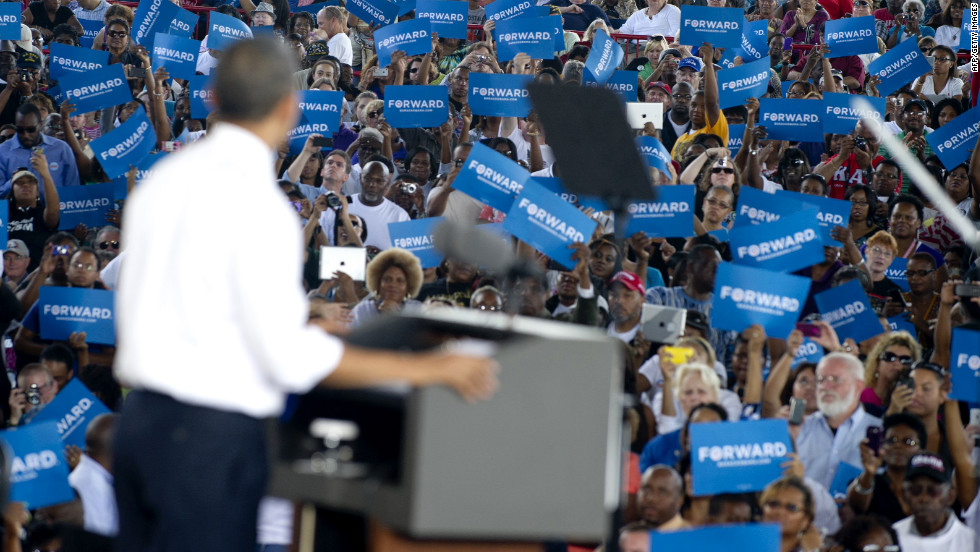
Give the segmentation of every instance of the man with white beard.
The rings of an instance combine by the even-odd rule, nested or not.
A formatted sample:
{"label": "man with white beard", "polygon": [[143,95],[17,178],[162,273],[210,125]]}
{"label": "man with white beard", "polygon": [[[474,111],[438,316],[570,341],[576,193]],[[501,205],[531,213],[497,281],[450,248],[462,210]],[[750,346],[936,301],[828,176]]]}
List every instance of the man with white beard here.
{"label": "man with white beard", "polygon": [[816,396],[819,410],[805,419],[795,440],[798,456],[804,465],[806,476],[829,488],[841,461],[860,469],[862,465],[859,443],[866,437],[867,428],[873,426],[881,428],[881,420],[865,412],[859,401],[859,397],[864,387],[864,366],[858,359],[849,354],[836,352],[827,355],[818,363],[816,371]]}

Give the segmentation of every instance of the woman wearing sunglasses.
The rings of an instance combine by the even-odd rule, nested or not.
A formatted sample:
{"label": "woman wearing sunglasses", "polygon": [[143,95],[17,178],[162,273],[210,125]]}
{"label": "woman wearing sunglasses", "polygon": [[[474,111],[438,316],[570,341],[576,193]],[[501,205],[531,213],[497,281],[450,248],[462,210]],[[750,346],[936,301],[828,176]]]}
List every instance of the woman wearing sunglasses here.
{"label": "woman wearing sunglasses", "polygon": [[865,387],[860,396],[860,400],[869,412],[876,415],[883,411],[886,398],[893,394],[896,384],[903,369],[908,370],[914,362],[921,360],[921,347],[913,336],[904,331],[891,332],[878,341],[868,355],[865,367]]}
{"label": "woman wearing sunglasses", "polygon": [[[885,517],[891,524],[909,516],[909,507],[903,496],[902,490],[909,459],[923,449],[926,438],[926,429],[920,420],[914,416],[905,413],[887,416],[883,422],[883,436],[880,443],[870,443],[867,438],[860,443],[863,473],[848,485],[847,501],[856,514],[875,513]],[[879,473],[883,466],[885,471]]]}

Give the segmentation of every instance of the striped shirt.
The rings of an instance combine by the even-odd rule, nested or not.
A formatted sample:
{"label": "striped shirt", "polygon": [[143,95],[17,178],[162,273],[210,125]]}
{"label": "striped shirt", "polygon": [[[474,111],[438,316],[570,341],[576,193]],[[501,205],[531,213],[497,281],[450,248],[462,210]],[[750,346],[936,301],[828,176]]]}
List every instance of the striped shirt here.
{"label": "striped shirt", "polygon": [[89,10],[79,7],[72,11],[78,20],[104,21],[104,16],[110,4],[106,0],[102,0],[93,10]]}

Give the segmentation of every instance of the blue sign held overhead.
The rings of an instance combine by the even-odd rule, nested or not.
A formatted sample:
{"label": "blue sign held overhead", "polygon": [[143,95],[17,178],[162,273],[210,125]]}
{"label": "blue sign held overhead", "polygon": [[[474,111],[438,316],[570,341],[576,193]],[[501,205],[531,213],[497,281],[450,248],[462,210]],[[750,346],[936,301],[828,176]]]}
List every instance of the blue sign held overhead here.
{"label": "blue sign held overhead", "polygon": [[345,6],[346,10],[368,24],[378,24],[382,26],[386,26],[396,22],[399,10],[399,4],[385,0],[349,0]]}
{"label": "blue sign held overhead", "polygon": [[802,199],[778,194],[772,194],[750,187],[742,187],[739,193],[733,227],[762,224],[776,221],[785,216],[790,216],[812,207],[805,204]]}
{"label": "blue sign held overhead", "polygon": [[976,106],[958,116],[948,123],[924,137],[947,170],[951,170],[958,165],[967,161],[980,133],[980,107]]}
{"label": "blue sign held overhead", "polygon": [[901,288],[902,292],[908,292],[910,291],[906,274],[908,259],[900,257],[895,257],[885,272],[885,277],[889,279]]}
{"label": "blue sign held overhead", "polygon": [[657,199],[652,201],[632,201],[626,206],[630,216],[625,235],[632,235],[637,232],[645,232],[647,236],[671,238],[676,237],[689,237],[694,235],[694,227],[693,223],[694,213],[695,185],[681,185],[677,186],[658,186],[657,191]]}
{"label": "blue sign held overhead", "polygon": [[86,332],[86,342],[107,345],[115,345],[114,311],[113,300],[114,292],[94,289],[47,286],[42,286],[39,292],[38,306],[41,338],[45,340],[66,341],[73,332]]}
{"label": "blue sign held overhead", "polygon": [[551,192],[532,181],[525,183],[521,192],[513,203],[503,224],[504,229],[569,270],[576,264],[572,257],[573,250],[567,247],[575,242],[586,242],[593,232],[596,223],[589,217]]}
{"label": "blue sign held overhead", "polygon": [[781,272],[792,272],[823,261],[823,243],[817,223],[817,209],[808,209],[777,221],[758,225],[745,225],[733,228],[730,233],[730,244],[733,255],[732,262],[739,265],[750,266]]}
{"label": "blue sign held overhead", "polygon": [[748,62],[764,58],[768,58],[768,45],[767,34],[769,21],[765,19],[751,22],[743,20],[743,30],[740,54],[744,62]]}
{"label": "blue sign held overhead", "polygon": [[214,110],[213,97],[214,93],[211,81],[211,77],[206,75],[198,75],[188,79],[188,87],[190,91],[190,107],[191,117],[195,119],[205,119]]}
{"label": "blue sign held overhead", "polygon": [[156,135],[153,127],[142,107],[140,107],[124,123],[107,134],[97,139],[90,144],[96,159],[100,164],[109,178],[116,178],[129,170],[130,165],[137,166],[149,153],[156,146]]}
{"label": "blue sign held overhead", "polygon": [[824,23],[824,39],[829,49],[825,56],[829,59],[847,56],[858,55],[878,52],[877,35],[875,31],[875,16],[866,16],[829,20]]}
{"label": "blue sign held overhead", "polygon": [[546,6],[538,6],[538,8],[545,7],[545,13],[541,15],[546,18],[552,23],[552,35],[554,42],[554,51],[557,53],[565,50],[564,35],[563,21],[560,14],[548,15],[549,11]]}
{"label": "blue sign held overhead", "polygon": [[766,58],[722,71],[718,72],[719,105],[723,109],[740,105],[744,105],[749,98],[758,98],[766,93],[771,76],[769,61],[768,55]]}
{"label": "blue sign held overhead", "polygon": [[132,96],[122,64],[113,64],[102,68],[79,74],[64,75],[59,84],[67,99],[75,105],[76,113],[85,113],[115,106],[132,101]]}
{"label": "blue sign held overhead", "polygon": [[298,155],[304,146],[308,136],[314,133],[329,137],[340,128],[340,115],[344,92],[338,91],[305,90],[300,93],[299,106],[302,114],[296,126],[287,134],[291,154]]}
{"label": "blue sign held overhead", "polygon": [[967,402],[974,406],[980,403],[980,332],[961,328],[953,328],[950,355],[950,367],[952,386],[949,397],[953,399]]}
{"label": "blue sign held overhead", "polygon": [[73,445],[84,449],[85,443],[85,431],[91,421],[98,415],[111,412],[78,378],[73,378],[64,388],[59,390],[55,398],[49,403],[33,418],[31,425],[38,422],[55,422],[60,439],[64,445]]}
{"label": "blue sign held overhead", "polygon": [[438,127],[447,121],[449,116],[448,89],[442,86],[386,86],[385,91],[385,104],[384,111],[385,119],[393,128],[425,128]]}
{"label": "blue sign held overhead", "polygon": [[836,470],[831,486],[828,490],[835,501],[839,501],[843,502],[846,498],[847,494],[847,489],[851,481],[860,476],[864,469],[850,465],[844,462],[840,462]]}
{"label": "blue sign held overhead", "polygon": [[65,75],[76,75],[104,68],[109,64],[109,52],[93,50],[89,48],[77,47],[54,42],[50,44],[49,67],[50,74],[53,79],[59,80]]}
{"label": "blue sign held overhead", "polygon": [[585,63],[585,67],[597,83],[604,84],[619,66],[625,55],[622,47],[602,30],[598,29],[594,37],[590,51]]}
{"label": "blue sign held overhead", "polygon": [[881,82],[876,88],[882,97],[886,97],[922,75],[931,71],[931,66],[919,49],[916,40],[905,40],[868,65],[868,76],[875,75],[879,77]]}
{"label": "blue sign held overhead", "polygon": [[531,0],[497,0],[485,6],[485,14],[488,21],[500,22],[517,17],[531,16],[536,15],[535,6],[535,2]]}
{"label": "blue sign held overhead", "polygon": [[188,79],[196,75],[196,69],[198,56],[201,46],[201,41],[194,40],[168,34],[158,33],[154,41],[152,52],[153,66],[157,68],[165,68],[173,78]]}
{"label": "blue sign held overhead", "polygon": [[432,48],[432,44],[428,21],[415,19],[404,21],[374,31],[375,47],[378,59],[378,67],[387,67],[391,62],[391,54],[399,50],[404,51],[408,56],[429,53]]}
{"label": "blue sign held overhead", "polygon": [[519,53],[527,54],[531,59],[549,59],[554,56],[553,24],[548,18],[532,17],[521,17],[502,21],[497,24],[494,31],[497,44],[497,61],[511,61]]}
{"label": "blue sign held overhead", "polygon": [[0,4],[0,40],[10,40],[19,41],[21,37],[21,9],[22,7],[20,3],[9,3],[5,2]]}
{"label": "blue sign held overhead", "polygon": [[422,268],[434,268],[439,266],[443,259],[443,255],[436,250],[433,236],[436,227],[446,220],[442,216],[401,222],[389,223],[388,228],[393,246],[407,250],[418,258]]}
{"label": "blue sign held overhead", "polygon": [[725,493],[755,492],[764,489],[768,484],[782,476],[783,468],[779,465],[787,460],[793,448],[787,421],[782,419],[690,424],[691,473],[694,497]]}
{"label": "blue sign held overhead", "polygon": [[0,432],[0,438],[8,444],[11,456],[10,473],[10,502],[26,502],[28,509],[40,508],[73,500],[76,494],[68,482],[68,469],[64,459],[64,446],[59,438],[55,422],[31,423],[22,428]]}
{"label": "blue sign held overhead", "polygon": [[[637,89],[638,85],[638,71],[630,71],[616,70],[602,86],[615,92],[623,103],[634,102],[638,101]],[[583,80],[582,85],[588,87],[600,87],[590,72],[583,72]]]}
{"label": "blue sign held overhead", "polygon": [[883,329],[876,315],[871,306],[867,295],[857,280],[852,281],[816,294],[814,298],[823,321],[831,325],[841,340],[850,338],[859,343],[883,333]]}
{"label": "blue sign held overhead", "polygon": [[671,532],[650,531],[650,551],[716,552],[722,550],[730,552],[780,552],[780,529],[777,523],[750,523],[741,525],[710,526],[696,529]]}
{"label": "blue sign held overhead", "polygon": [[[871,119],[880,123],[884,122],[883,116],[886,104],[886,98],[879,98],[841,93],[824,92],[823,97],[824,108],[823,129],[824,134],[849,134],[853,132],[858,121],[862,119]],[[867,101],[871,106],[872,110],[863,110],[856,107],[855,97]]]}
{"label": "blue sign held overhead", "polygon": [[472,148],[453,184],[454,188],[502,212],[507,212],[529,178],[529,173],[522,167],[510,159],[484,144],[476,143]]}
{"label": "blue sign held overhead", "polygon": [[727,263],[722,263],[717,270],[712,302],[712,323],[717,330],[741,331],[753,324],[760,324],[765,330],[767,335],[786,336],[794,329],[811,284],[809,278]]}
{"label": "blue sign held overhead", "polygon": [[235,42],[253,38],[252,30],[242,21],[234,17],[217,12],[209,12],[209,19],[210,24],[207,38],[208,42],[208,48],[216,50],[224,50],[231,47]]}
{"label": "blue sign held overhead", "polygon": [[728,125],[729,133],[729,137],[727,146],[732,158],[734,158],[742,147],[744,137],[745,125],[741,123],[741,125]]}
{"label": "blue sign held overhead", "polygon": [[531,103],[526,85],[534,80],[532,75],[493,74],[487,73],[471,73],[469,77],[468,90],[468,103],[473,114],[480,115],[506,117],[526,117],[531,109]]}
{"label": "blue sign held overhead", "polygon": [[635,139],[638,152],[645,163],[650,167],[660,171],[665,174],[669,174],[669,166],[671,162],[670,154],[659,140],[653,137],[647,136],[640,136]]}
{"label": "blue sign held overhead", "polygon": [[437,33],[439,37],[465,39],[467,38],[468,5],[455,0],[417,0],[415,7],[417,19],[428,19],[430,23],[430,32]]}
{"label": "blue sign held overhead", "polygon": [[83,31],[79,38],[80,47],[85,48],[91,48],[96,37],[103,27],[104,23],[101,19],[97,20],[85,20],[83,19],[78,21],[81,24]]}
{"label": "blue sign held overhead", "polygon": [[[416,9],[416,0],[393,0],[398,7],[398,15],[399,17],[407,14],[411,12]],[[415,18],[419,18],[417,14]]]}
{"label": "blue sign held overhead", "polygon": [[704,6],[684,5],[681,9],[681,16],[680,37],[684,45],[691,46],[696,49],[706,42],[717,48],[736,48],[741,46],[743,32],[744,10],[737,8],[721,8]]}
{"label": "blue sign held overhead", "polygon": [[776,197],[791,197],[795,200],[814,206],[818,209],[817,218],[824,244],[829,246],[844,247],[841,243],[831,237],[831,230],[836,226],[848,227],[851,209],[851,205],[849,201],[804,194],[797,192],[782,190],[776,193]]}
{"label": "blue sign held overhead", "polygon": [[[131,35],[135,43],[145,46],[149,51],[153,39],[157,33],[168,33],[172,21],[180,8],[175,4],[166,0],[143,0],[139,5],[134,16]],[[221,15],[233,19],[228,16]]]}
{"label": "blue sign held overhead", "polygon": [[191,37],[199,21],[199,16],[193,12],[182,8],[179,8],[174,15],[168,31],[170,35],[186,38]]}
{"label": "blue sign held overhead", "polygon": [[823,112],[823,103],[817,101],[797,99],[780,99],[762,98],[760,102],[759,120],[758,125],[766,128],[768,139],[798,141],[801,137],[814,136],[822,136],[823,132],[822,122]]}
{"label": "blue sign held overhead", "polygon": [[792,366],[794,369],[800,364],[806,362],[816,364],[824,355],[824,349],[815,342],[808,338],[804,337],[803,341],[798,349],[793,361]]}
{"label": "blue sign held overhead", "polygon": [[63,187],[59,189],[60,215],[59,230],[73,229],[79,224],[83,224],[91,228],[105,225],[107,212],[114,208],[114,185],[110,182],[90,185]]}

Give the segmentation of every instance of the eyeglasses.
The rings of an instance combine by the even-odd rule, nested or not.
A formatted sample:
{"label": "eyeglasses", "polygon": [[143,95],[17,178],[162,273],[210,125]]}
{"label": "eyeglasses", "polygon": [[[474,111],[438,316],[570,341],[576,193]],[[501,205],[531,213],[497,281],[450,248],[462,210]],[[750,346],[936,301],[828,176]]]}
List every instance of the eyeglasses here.
{"label": "eyeglasses", "polygon": [[727,209],[731,207],[728,203],[712,198],[705,198],[705,202],[712,206],[719,207],[723,209]]}
{"label": "eyeglasses", "polygon": [[945,484],[938,485],[916,484],[904,483],[903,486],[904,490],[911,496],[916,497],[922,495],[923,493],[927,494],[930,498],[938,498],[947,489]]}
{"label": "eyeglasses", "polygon": [[790,513],[797,513],[801,511],[802,507],[796,504],[790,503],[785,503],[775,500],[769,500],[763,504],[763,508],[770,510],[778,509],[782,509]]}
{"label": "eyeglasses", "polygon": [[906,279],[912,276],[916,276],[921,278],[927,276],[935,271],[935,268],[930,270],[917,270],[919,271],[907,270],[906,273]]}
{"label": "eyeglasses", "polygon": [[889,257],[895,256],[893,251],[876,246],[871,246],[867,251],[874,254]]}
{"label": "eyeglasses", "polygon": [[121,38],[127,36],[128,33],[124,31],[108,31],[106,34],[111,38]]}
{"label": "eyeglasses", "polygon": [[120,242],[114,240],[112,241],[105,241],[99,243],[99,249],[105,250],[111,247],[116,250],[118,250],[120,246]]}
{"label": "eyeglasses", "polygon": [[692,99],[693,96],[690,94],[672,94],[671,97],[675,99],[682,100],[688,100]]}
{"label": "eyeglasses", "polygon": [[38,125],[24,127],[20,126],[16,126],[15,129],[17,134],[33,133],[38,130]]}
{"label": "eyeglasses", "polygon": [[494,312],[503,310],[502,309],[502,307],[494,305],[481,305],[475,308],[477,309],[477,310]]}
{"label": "eyeglasses", "polygon": [[96,269],[96,265],[79,262],[76,262],[71,264],[72,267],[76,269],[83,270],[90,272],[94,271]]}
{"label": "eyeglasses", "polygon": [[725,174],[734,174],[734,171],[735,172],[733,168],[721,167],[715,167],[711,169],[711,173],[714,174],[724,173]]}
{"label": "eyeglasses", "polygon": [[882,442],[888,445],[893,445],[901,443],[908,447],[916,447],[920,444],[917,440],[909,438],[907,439],[901,439],[894,437],[889,437]]}
{"label": "eyeglasses", "polygon": [[817,376],[815,380],[818,386],[822,385],[825,383],[835,387],[839,385],[847,380],[847,378],[843,376]]}
{"label": "eyeglasses", "polygon": [[460,159],[456,158],[458,159],[454,159],[453,163],[455,167],[462,167],[465,161],[465,159]]}
{"label": "eyeglasses", "polygon": [[371,119],[375,118],[383,114],[383,110],[379,110],[375,111],[367,112],[367,116],[370,120]]}
{"label": "eyeglasses", "polygon": [[885,352],[878,356],[879,361],[888,362],[893,362],[897,361],[906,366],[911,366],[914,361],[913,357],[909,356],[900,356],[892,352]]}
{"label": "eyeglasses", "polygon": [[414,67],[414,68],[409,69],[409,73],[414,74],[418,72],[418,67]]}
{"label": "eyeglasses", "polygon": [[862,206],[867,207],[870,203],[867,201],[862,201],[858,200],[860,201],[851,201],[852,205],[857,206]]}
{"label": "eyeglasses", "polygon": [[898,545],[887,545],[869,544],[862,547],[861,552],[899,552],[902,548]]}
{"label": "eyeglasses", "polygon": [[942,57],[944,58],[940,58],[936,57],[934,61],[937,62],[952,62],[957,61],[953,58],[948,58]]}

